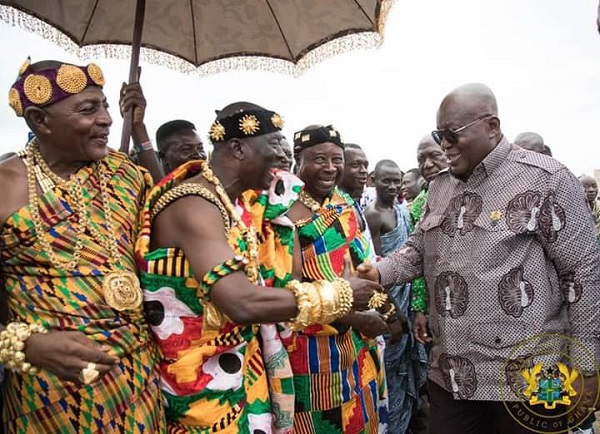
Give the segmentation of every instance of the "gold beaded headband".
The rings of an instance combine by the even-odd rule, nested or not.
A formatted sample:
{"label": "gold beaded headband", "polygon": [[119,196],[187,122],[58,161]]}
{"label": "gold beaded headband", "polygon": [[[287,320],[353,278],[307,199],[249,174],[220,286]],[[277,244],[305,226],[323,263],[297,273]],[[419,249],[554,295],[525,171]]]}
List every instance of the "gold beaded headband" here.
{"label": "gold beaded headband", "polygon": [[81,92],[90,86],[96,86],[103,87],[105,81],[101,68],[92,62],[86,66],[79,66],[68,64],[62,64],[58,67],[52,67],[38,71],[32,71],[30,58],[28,58],[21,67],[17,79],[9,91],[9,104],[18,117],[22,117],[26,108],[31,106],[44,107]]}
{"label": "gold beaded headband", "polygon": [[212,143],[224,142],[233,138],[242,138],[255,137],[282,130],[284,122],[280,115],[274,112],[267,110],[245,110],[233,114],[227,117],[215,121],[212,125],[209,131],[209,137]]}

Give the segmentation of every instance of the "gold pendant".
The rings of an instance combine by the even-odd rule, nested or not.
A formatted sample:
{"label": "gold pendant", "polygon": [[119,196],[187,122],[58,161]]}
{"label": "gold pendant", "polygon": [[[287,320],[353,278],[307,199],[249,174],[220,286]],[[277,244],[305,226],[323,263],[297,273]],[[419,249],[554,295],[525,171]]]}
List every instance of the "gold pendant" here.
{"label": "gold pendant", "polygon": [[104,279],[103,284],[103,290],[105,299],[108,305],[117,311],[132,310],[140,307],[142,303],[143,295],[138,277],[135,273],[127,271],[110,272]]}
{"label": "gold pendant", "polygon": [[218,309],[213,303],[205,300],[203,304],[204,310],[203,314],[205,326],[208,330],[219,330],[224,322],[222,313]]}

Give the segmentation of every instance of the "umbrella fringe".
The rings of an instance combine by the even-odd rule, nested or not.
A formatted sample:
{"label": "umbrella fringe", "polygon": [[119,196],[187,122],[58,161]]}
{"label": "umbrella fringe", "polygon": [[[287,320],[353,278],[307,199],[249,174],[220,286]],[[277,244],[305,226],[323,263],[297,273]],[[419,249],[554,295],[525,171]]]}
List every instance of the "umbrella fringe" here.
{"label": "umbrella fringe", "polygon": [[[376,25],[377,31],[358,32],[341,36],[317,45],[299,58],[296,63],[283,59],[251,54],[222,58],[209,61],[197,67],[185,60],[172,54],[146,47],[141,48],[140,57],[142,61],[192,75],[203,77],[235,70],[264,71],[297,76],[321,62],[337,55],[352,51],[376,48],[382,44],[384,27],[391,7],[395,0],[381,0],[380,11]],[[83,61],[96,60],[101,58],[114,59],[129,59],[131,55],[131,45],[99,44],[80,47],[66,34],[40,19],[10,6],[0,5],[0,21],[36,34]]]}

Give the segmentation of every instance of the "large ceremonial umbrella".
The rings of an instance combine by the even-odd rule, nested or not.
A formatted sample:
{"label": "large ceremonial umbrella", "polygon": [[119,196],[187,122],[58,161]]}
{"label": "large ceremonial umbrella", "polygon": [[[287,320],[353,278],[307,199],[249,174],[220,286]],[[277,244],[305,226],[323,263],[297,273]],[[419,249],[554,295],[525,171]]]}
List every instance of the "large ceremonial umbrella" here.
{"label": "large ceremonial umbrella", "polygon": [[[35,32],[82,57],[130,57],[129,83],[136,81],[140,52],[144,60],[188,72],[211,73],[235,68],[264,69],[297,73],[321,59],[342,51],[380,45],[386,16],[393,0],[0,0],[0,20]],[[129,142],[130,131],[124,131],[121,149],[127,150]],[[124,127],[130,126],[126,119]]]}

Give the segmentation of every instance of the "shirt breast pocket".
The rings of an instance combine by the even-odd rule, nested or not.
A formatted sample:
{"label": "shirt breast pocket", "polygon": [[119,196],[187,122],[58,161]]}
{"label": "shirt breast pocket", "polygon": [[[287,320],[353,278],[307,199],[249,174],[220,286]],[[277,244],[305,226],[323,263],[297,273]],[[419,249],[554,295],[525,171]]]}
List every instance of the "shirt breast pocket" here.
{"label": "shirt breast pocket", "polygon": [[439,261],[444,248],[443,241],[442,230],[441,226],[444,219],[444,215],[428,215],[420,221],[419,226],[423,234],[424,252],[424,259],[427,266],[434,266]]}

